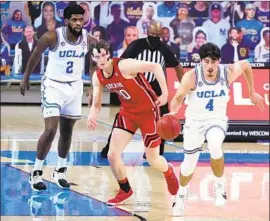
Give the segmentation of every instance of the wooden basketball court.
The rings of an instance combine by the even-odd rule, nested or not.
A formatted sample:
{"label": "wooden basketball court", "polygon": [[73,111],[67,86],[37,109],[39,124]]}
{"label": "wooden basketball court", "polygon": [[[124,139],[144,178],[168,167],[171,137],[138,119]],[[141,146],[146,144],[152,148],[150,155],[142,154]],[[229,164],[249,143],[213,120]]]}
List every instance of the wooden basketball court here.
{"label": "wooden basketball court", "polygon": [[[268,145],[249,143],[228,143],[224,144],[226,163],[227,193],[228,201],[226,207],[216,208],[212,202],[213,196],[212,192],[213,178],[208,162],[209,157],[207,152],[202,153],[200,160],[191,184],[191,195],[186,207],[186,213],[184,217],[171,217],[170,213],[173,197],[168,193],[163,175],[148,166],[147,162],[142,158],[143,152],[143,145],[140,134],[136,134],[124,153],[124,157],[129,179],[134,191],[134,196],[121,206],[111,207],[106,204],[107,199],[113,197],[118,188],[109,166],[107,159],[101,159],[99,153],[105,144],[109,134],[113,120],[118,108],[102,107],[98,129],[94,132],[88,132],[85,118],[78,121],[75,127],[71,150],[68,160],[68,169],[67,178],[72,185],[70,191],[64,191],[51,181],[51,173],[57,161],[57,137],[53,144],[44,166],[44,179],[49,190],[44,193],[36,193],[32,191],[28,182],[28,178],[34,162],[37,141],[43,130],[44,125],[40,106],[1,106],[1,221],[38,220],[50,220],[126,221],[137,220],[160,221],[265,221],[269,219],[269,149]],[[179,167],[183,157],[181,143],[167,143],[165,157],[176,166],[177,175],[179,173]],[[88,115],[89,107],[83,107],[84,116]]]}

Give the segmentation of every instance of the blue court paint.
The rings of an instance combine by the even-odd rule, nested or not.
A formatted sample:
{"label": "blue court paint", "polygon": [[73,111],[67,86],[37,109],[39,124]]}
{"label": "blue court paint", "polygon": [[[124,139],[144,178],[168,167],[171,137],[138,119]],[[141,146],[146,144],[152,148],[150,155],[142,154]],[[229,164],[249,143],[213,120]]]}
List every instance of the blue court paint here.
{"label": "blue court paint", "polygon": [[[78,165],[87,166],[91,165],[94,166],[109,166],[108,160],[101,158],[99,152],[70,152],[68,158],[68,165],[73,165],[80,166]],[[241,164],[248,163],[269,163],[269,154],[265,153],[225,153],[225,164],[237,163]],[[149,166],[142,157],[144,153],[123,153],[123,158],[125,165],[130,166],[142,165]],[[30,160],[34,162],[36,155],[36,151],[20,151],[16,152],[6,151],[1,151],[1,156],[3,157],[12,158],[12,156],[16,156],[19,160]],[[164,155],[166,159],[170,162],[182,162],[184,158],[184,153],[165,153]],[[57,161],[57,156],[58,156],[57,152],[49,152],[44,165],[55,165]],[[199,162],[209,162],[210,157],[209,153],[201,153],[199,160]],[[23,165],[26,163],[16,163],[15,161],[14,165]]]}
{"label": "blue court paint", "polygon": [[74,216],[132,216],[129,212],[113,207],[106,206],[107,204],[92,198],[73,191],[65,190],[60,189],[56,184],[46,181],[45,182],[48,188],[48,191],[43,193],[37,193],[31,190],[28,180],[29,174],[26,173],[20,170],[7,165],[1,164],[1,216]]}

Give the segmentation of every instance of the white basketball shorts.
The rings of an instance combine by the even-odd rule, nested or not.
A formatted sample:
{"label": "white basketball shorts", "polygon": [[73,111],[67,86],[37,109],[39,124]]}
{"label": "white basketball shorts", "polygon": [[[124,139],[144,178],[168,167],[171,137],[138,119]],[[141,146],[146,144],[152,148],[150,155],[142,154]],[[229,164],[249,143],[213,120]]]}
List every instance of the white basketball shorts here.
{"label": "white basketball shorts", "polygon": [[81,118],[82,103],[83,87],[83,81],[79,80],[72,82],[61,82],[50,79],[45,76],[42,78],[41,89],[41,93],[42,109],[44,118],[56,116],[60,116],[68,118],[77,119]]}
{"label": "white basketball shorts", "polygon": [[226,132],[228,127],[228,122],[225,118],[224,120],[220,119],[212,119],[210,120],[199,121],[191,120],[186,120],[183,130],[184,150],[185,153],[190,154],[194,153],[198,151],[202,151],[202,146],[204,143],[206,139],[206,135],[208,131],[212,128],[218,128],[224,132],[224,136],[226,136]]}

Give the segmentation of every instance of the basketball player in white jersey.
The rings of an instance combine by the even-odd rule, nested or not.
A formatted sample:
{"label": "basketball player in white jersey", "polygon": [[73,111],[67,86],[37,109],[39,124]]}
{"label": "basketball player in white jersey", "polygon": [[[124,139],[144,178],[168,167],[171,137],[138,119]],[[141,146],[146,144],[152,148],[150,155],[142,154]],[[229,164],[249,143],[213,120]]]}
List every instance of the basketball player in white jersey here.
{"label": "basketball player in white jersey", "polygon": [[83,90],[83,86],[82,75],[84,71],[84,65],[85,55],[89,49],[89,44],[95,39],[87,34],[86,30],[82,29],[84,23],[83,19],[84,9],[78,5],[72,5],[65,8],[64,13],[65,22],[66,26],[58,28],[56,30],[46,32],[39,40],[37,46],[33,52],[28,62],[24,77],[20,84],[21,90],[21,94],[25,96],[25,90],[29,88],[29,78],[30,74],[40,59],[43,52],[49,47],[49,58],[47,68],[43,78],[41,88],[43,113],[45,124],[45,128],[44,132],[39,139],[37,149],[37,154],[33,170],[29,179],[32,189],[36,191],[46,190],[46,186],[42,180],[42,166],[53,141],[59,124],[60,128],[60,137],[58,143],[58,163],[53,173],[53,177],[58,186],[62,188],[69,188],[70,186],[65,177],[67,156],[70,148],[72,135],[73,127],[77,119],[81,118],[81,110]]}
{"label": "basketball player in white jersey", "polygon": [[229,87],[241,74],[245,75],[252,103],[259,107],[262,111],[264,110],[263,99],[260,95],[256,93],[254,86],[253,73],[250,64],[244,60],[225,66],[219,64],[221,55],[220,50],[215,44],[207,43],[200,47],[199,53],[201,60],[201,64],[186,73],[183,77],[180,86],[171,102],[171,110],[170,114],[174,114],[178,112],[186,95],[188,95],[188,103],[185,114],[186,119],[184,127],[184,160],[181,165],[180,180],[180,185],[179,190],[172,207],[172,215],[177,216],[182,216],[184,211],[185,205],[189,191],[189,184],[196,166],[203,143],[207,139],[210,156],[210,164],[215,177],[214,192],[214,202],[216,206],[220,206],[224,205],[226,201],[225,180],[223,176],[224,170],[224,160],[222,146],[228,124],[227,123],[228,119],[226,113],[227,103],[229,100]]}

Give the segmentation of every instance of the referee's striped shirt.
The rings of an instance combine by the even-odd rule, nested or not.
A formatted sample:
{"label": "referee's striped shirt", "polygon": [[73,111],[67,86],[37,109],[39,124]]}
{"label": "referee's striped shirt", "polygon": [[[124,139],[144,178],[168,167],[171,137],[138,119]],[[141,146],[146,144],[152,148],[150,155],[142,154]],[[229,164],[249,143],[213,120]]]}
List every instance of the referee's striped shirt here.
{"label": "referee's striped shirt", "polygon": [[[179,63],[179,61],[171,50],[169,46],[162,42],[161,41],[159,47],[155,50],[151,49],[148,44],[145,37],[134,41],[129,45],[121,56],[121,58],[134,58],[134,59],[146,61],[153,62],[161,64],[165,74],[166,67],[176,67]],[[149,83],[153,82],[155,80],[155,76],[153,72],[146,72],[144,73],[146,78]]]}

